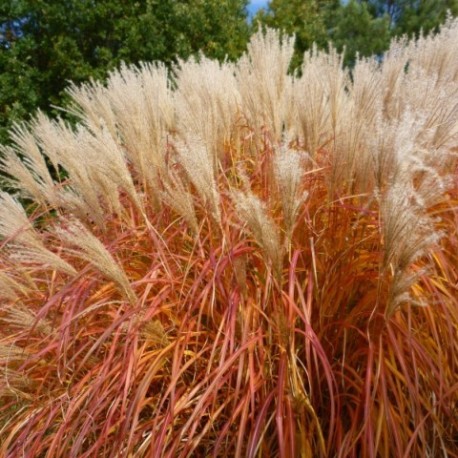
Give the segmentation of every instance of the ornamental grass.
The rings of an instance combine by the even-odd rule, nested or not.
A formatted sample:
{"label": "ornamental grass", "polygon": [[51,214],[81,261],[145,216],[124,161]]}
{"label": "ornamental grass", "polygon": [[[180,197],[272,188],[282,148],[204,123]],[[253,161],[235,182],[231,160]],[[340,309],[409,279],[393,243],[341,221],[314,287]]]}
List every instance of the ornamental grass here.
{"label": "ornamental grass", "polygon": [[66,109],[79,120],[74,126],[38,113],[30,124],[17,124],[11,132],[11,145],[2,147],[1,169],[12,192],[0,194],[0,454],[4,458],[133,457],[454,457],[458,451],[458,21],[449,19],[438,35],[394,42],[383,58],[360,59],[349,72],[336,50],[308,52],[297,74],[288,73],[294,41],[270,29],[253,37],[244,56],[237,63],[218,63],[201,56],[179,63],[170,72],[161,63],[119,68],[103,83],[94,81],[67,89],[73,103]]}

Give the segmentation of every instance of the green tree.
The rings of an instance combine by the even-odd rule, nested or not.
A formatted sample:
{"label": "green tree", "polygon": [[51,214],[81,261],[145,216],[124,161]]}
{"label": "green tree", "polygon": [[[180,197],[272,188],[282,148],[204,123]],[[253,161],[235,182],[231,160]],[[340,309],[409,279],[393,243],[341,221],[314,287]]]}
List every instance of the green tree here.
{"label": "green tree", "polygon": [[437,32],[440,25],[444,23],[448,11],[454,16],[458,16],[458,0],[424,0],[417,2],[410,0],[403,11],[395,26],[395,33],[398,35],[406,33],[410,36],[414,35],[418,36],[421,32],[426,33],[433,32]]}
{"label": "green tree", "polygon": [[315,43],[320,47],[326,46],[328,39],[328,28],[330,18],[339,7],[339,0],[271,0],[267,10],[261,9],[254,18],[255,27],[260,26],[267,26],[280,29],[290,35],[295,34],[296,38],[296,53],[293,59],[292,67],[296,67],[301,62],[303,54],[307,50]]}
{"label": "green tree", "polygon": [[278,28],[288,33],[296,35],[296,54],[293,60],[293,67],[297,67],[301,60],[304,52],[315,43],[321,48],[326,47],[330,39],[339,51],[345,50],[345,63],[350,66],[354,61],[356,54],[363,56],[382,53],[388,48],[391,37],[405,34],[418,36],[421,30],[425,33],[436,31],[444,21],[448,10],[454,16],[458,15],[458,0],[350,0],[346,1],[332,0],[271,0],[266,10],[260,10],[254,19],[255,28],[263,25]]}
{"label": "green tree", "polygon": [[178,57],[185,58],[201,50],[208,56],[223,59],[227,56],[232,59],[240,55],[249,37],[246,8],[248,0],[140,0],[134,1],[96,0],[0,0],[0,142],[5,141],[7,130],[15,120],[26,118],[38,108],[51,112],[50,105],[63,105],[64,90],[70,80],[78,82],[86,80],[90,77],[101,78],[122,61],[129,63],[158,60],[171,64]]}
{"label": "green tree", "polygon": [[333,19],[333,23],[330,32],[330,38],[340,53],[345,49],[345,63],[350,66],[355,60],[357,54],[365,57],[382,53],[389,47],[390,41],[390,22],[387,14],[377,18],[372,15],[367,4],[359,2],[355,0],[350,0],[347,4],[338,9]]}
{"label": "green tree", "polygon": [[440,25],[444,22],[448,10],[454,16],[458,16],[458,0],[363,0],[377,17],[388,15],[393,35],[407,34],[410,36],[418,36],[421,31],[425,33],[432,31],[437,32]]}

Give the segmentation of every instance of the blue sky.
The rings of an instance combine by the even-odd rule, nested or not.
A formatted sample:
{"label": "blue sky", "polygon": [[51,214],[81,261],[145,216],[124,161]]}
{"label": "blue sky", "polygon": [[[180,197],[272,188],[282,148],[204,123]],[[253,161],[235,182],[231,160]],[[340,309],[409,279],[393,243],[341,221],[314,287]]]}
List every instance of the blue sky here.
{"label": "blue sky", "polygon": [[254,14],[259,8],[267,6],[268,0],[250,0],[249,4],[248,5],[248,12],[249,10],[250,14]]}

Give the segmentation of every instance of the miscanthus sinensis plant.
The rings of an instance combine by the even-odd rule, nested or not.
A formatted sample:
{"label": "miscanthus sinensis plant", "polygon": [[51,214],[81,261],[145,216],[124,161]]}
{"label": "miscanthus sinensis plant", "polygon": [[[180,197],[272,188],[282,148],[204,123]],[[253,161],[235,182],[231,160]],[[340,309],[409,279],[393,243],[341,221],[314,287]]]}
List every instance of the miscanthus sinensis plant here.
{"label": "miscanthus sinensis plant", "polygon": [[68,89],[74,103],[68,109],[80,120],[76,128],[40,114],[28,125],[17,125],[11,133],[12,145],[2,147],[1,168],[15,194],[0,193],[0,456],[5,457],[178,457],[197,456],[260,457],[453,457],[458,447],[458,21],[449,20],[438,35],[413,41],[394,41],[383,60],[359,60],[350,74],[335,51],[307,53],[298,75],[288,74],[294,41],[271,30],[254,36],[245,55],[235,64],[214,62],[203,57],[180,63],[170,75],[161,63],[119,68],[105,83],[93,82]]}

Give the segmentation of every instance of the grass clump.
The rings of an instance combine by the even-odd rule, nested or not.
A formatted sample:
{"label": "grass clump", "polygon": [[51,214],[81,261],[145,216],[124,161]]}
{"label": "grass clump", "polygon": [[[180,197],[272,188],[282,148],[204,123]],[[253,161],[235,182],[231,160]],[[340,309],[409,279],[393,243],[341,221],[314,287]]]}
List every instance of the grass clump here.
{"label": "grass clump", "polygon": [[69,90],[75,104],[69,109],[81,120],[75,129],[39,114],[29,126],[17,126],[12,133],[13,146],[2,148],[1,168],[18,195],[0,195],[0,455],[11,458],[19,456],[51,457],[320,456],[454,456],[458,449],[458,161],[458,21],[449,21],[438,35],[411,42],[393,42],[383,61],[359,60],[350,76],[335,51],[307,53],[299,77],[287,74],[294,40],[281,38],[272,30],[256,35],[239,63],[220,65],[204,58],[180,63],[172,83],[162,64],[125,67],[112,73],[106,85],[94,82]]}

